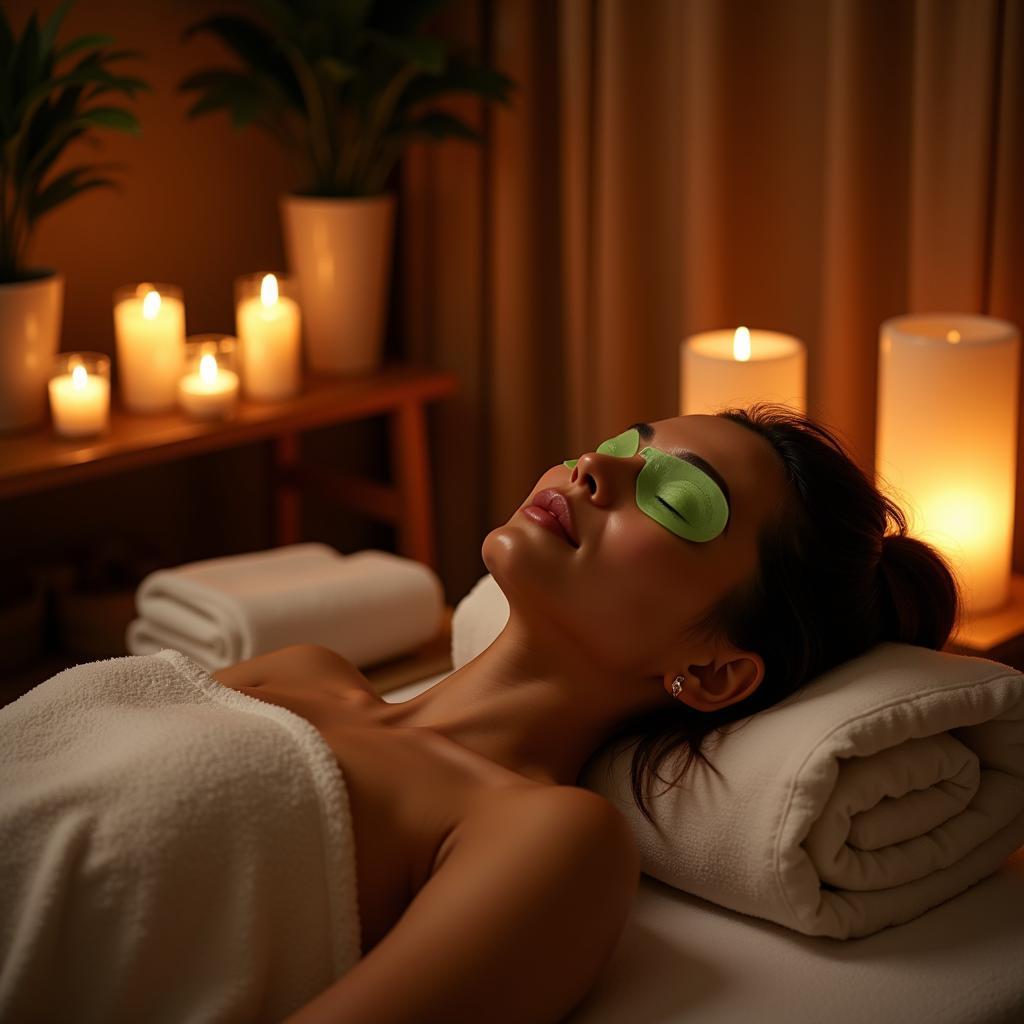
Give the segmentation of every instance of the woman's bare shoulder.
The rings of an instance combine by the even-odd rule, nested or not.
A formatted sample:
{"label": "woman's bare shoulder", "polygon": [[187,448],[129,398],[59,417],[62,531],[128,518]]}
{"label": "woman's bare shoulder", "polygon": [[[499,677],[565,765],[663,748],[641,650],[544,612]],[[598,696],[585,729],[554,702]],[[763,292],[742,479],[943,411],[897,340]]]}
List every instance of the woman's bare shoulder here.
{"label": "woman's bare shoulder", "polygon": [[611,801],[597,793],[577,786],[531,784],[482,788],[458,824],[448,835],[434,862],[434,872],[438,871],[459,846],[471,846],[485,852],[497,841],[534,833],[550,836],[553,848],[575,840],[581,832],[589,834],[599,830],[607,842],[615,845],[626,860],[632,862],[638,871],[639,856],[633,832],[623,815]]}
{"label": "woman's bare shoulder", "polygon": [[247,659],[211,673],[215,679],[231,687],[258,685],[270,681],[299,677],[305,679],[325,678],[346,685],[356,694],[363,693],[377,700],[376,694],[363,673],[343,656],[323,645],[302,643],[291,645]]}
{"label": "woman's bare shoulder", "polygon": [[447,850],[394,927],[354,968],[290,1020],[297,1024],[314,1024],[326,1020],[357,1024],[378,1020],[442,1020],[454,1024],[487,1020],[495,1024],[562,1019],[591,987],[613,951],[631,905],[639,879],[638,855],[627,823],[618,810],[602,796],[577,787],[534,785],[502,788],[465,815],[449,838]]}

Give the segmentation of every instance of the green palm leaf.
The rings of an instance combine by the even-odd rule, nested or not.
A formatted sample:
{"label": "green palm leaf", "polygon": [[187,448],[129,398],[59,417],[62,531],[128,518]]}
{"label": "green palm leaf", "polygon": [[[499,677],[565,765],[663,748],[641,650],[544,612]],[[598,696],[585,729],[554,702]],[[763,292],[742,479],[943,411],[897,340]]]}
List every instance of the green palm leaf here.
{"label": "green palm leaf", "polygon": [[184,39],[202,31],[215,34],[243,67],[207,69],[180,81],[178,89],[200,93],[188,116],[226,108],[235,124],[255,123],[271,127],[276,138],[296,151],[306,179],[296,191],[312,195],[378,195],[403,147],[416,138],[435,140],[451,137],[480,142],[482,135],[457,117],[435,110],[422,110],[422,103],[460,92],[507,104],[515,83],[499,71],[474,62],[465,54],[451,52],[448,41],[424,33],[422,24],[450,0],[252,0],[258,21],[236,14],[214,14],[186,28]]}
{"label": "green palm leaf", "polygon": [[[115,42],[109,34],[89,33],[58,44],[57,35],[73,0],[63,0],[41,27],[35,13],[29,16],[20,37],[15,36],[5,14],[0,7],[0,281],[18,280],[25,274],[21,263],[31,229],[42,215],[90,188],[118,186],[112,179],[97,174],[103,164],[75,165],[44,184],[44,178],[69,144],[79,141],[97,145],[96,129],[111,129],[139,136],[142,131],[133,112],[120,105],[90,102],[100,95],[115,93],[134,98],[137,92],[153,90],[142,78],[112,72],[112,63],[141,55],[138,51],[105,49]],[[75,57],[69,69],[64,62]]]}
{"label": "green palm leaf", "polygon": [[119,189],[117,183],[110,179],[104,178],[81,179],[80,175],[95,169],[92,167],[84,166],[70,170],[59,176],[40,193],[29,197],[27,205],[27,214],[29,225],[33,224],[46,212],[87,189],[101,186]]}

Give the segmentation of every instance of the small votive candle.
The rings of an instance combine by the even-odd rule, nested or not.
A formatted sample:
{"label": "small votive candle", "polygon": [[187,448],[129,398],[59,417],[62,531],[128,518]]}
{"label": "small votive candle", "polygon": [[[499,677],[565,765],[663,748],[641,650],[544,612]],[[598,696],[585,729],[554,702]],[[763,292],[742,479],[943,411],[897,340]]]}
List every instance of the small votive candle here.
{"label": "small votive candle", "polygon": [[190,416],[197,419],[229,419],[236,412],[240,383],[238,373],[234,370],[236,348],[235,339],[229,335],[207,334],[191,337],[186,343],[186,371],[178,383],[178,399],[180,407]]}
{"label": "small votive candle", "polygon": [[271,401],[289,397],[299,392],[301,373],[301,318],[300,307],[294,296],[295,284],[290,277],[269,273],[257,273],[237,277],[235,285],[236,313],[236,329],[240,345],[243,387],[247,398]]}
{"label": "small votive candle", "polygon": [[95,435],[105,432],[109,425],[110,391],[110,360],[108,356],[93,352],[59,353],[54,365],[54,374],[48,382],[51,413],[55,431],[60,436],[72,438]]}
{"label": "small votive candle", "polygon": [[785,405],[802,414],[806,411],[806,351],[803,342],[793,335],[762,329],[741,328],[714,330],[692,335],[684,340],[680,349],[680,370],[679,408],[682,415],[714,413],[726,407],[739,406],[744,407],[758,400]]}
{"label": "small votive candle", "polygon": [[120,395],[125,408],[134,413],[166,412],[174,409],[178,383],[183,371],[185,335],[185,315],[182,289],[170,284],[144,283],[119,287],[114,293],[114,315]]}

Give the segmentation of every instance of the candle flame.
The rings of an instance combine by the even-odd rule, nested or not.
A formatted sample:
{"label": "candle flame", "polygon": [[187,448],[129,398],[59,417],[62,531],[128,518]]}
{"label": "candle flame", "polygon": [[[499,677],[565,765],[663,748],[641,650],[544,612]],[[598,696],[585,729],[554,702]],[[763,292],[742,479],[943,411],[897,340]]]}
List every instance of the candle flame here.
{"label": "candle flame", "polygon": [[205,354],[200,358],[199,373],[200,378],[204,384],[210,385],[216,382],[218,372],[218,368],[215,356],[211,354]]}
{"label": "candle flame", "polygon": [[81,390],[87,386],[87,372],[84,364],[78,363],[72,367],[72,386],[77,389]]}
{"label": "candle flame", "polygon": [[959,343],[961,339],[961,335],[959,331],[955,329],[950,329],[947,333],[946,337],[949,342],[954,344]]}
{"label": "candle flame", "polygon": [[742,326],[737,328],[734,334],[733,345],[733,357],[738,361],[749,361],[751,354],[751,343],[749,330],[746,327]]}
{"label": "candle flame", "polygon": [[261,283],[261,302],[266,306],[271,306],[277,303],[279,293],[277,280],[274,274],[265,274]]}
{"label": "candle flame", "polygon": [[159,292],[151,290],[144,295],[143,304],[143,317],[148,320],[153,320],[158,316],[161,304],[161,298]]}

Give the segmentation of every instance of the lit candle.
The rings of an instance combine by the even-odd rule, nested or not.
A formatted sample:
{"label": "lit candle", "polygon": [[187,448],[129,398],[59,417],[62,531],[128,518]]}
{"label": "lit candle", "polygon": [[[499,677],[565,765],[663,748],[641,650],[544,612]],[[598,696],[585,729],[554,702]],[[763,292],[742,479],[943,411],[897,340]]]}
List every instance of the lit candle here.
{"label": "lit candle", "polygon": [[[70,438],[94,435],[106,431],[109,421],[110,390],[109,375],[109,358],[95,353],[62,353],[58,360],[57,372],[48,382],[52,418],[56,434]],[[89,373],[86,363],[91,356],[95,372]]]}
{"label": "lit candle", "polygon": [[239,388],[239,377],[233,371],[219,367],[214,353],[210,351],[201,356],[197,371],[183,376],[180,381],[178,395],[180,405],[185,412],[197,419],[228,418],[235,410]]}
{"label": "lit candle", "polygon": [[[274,400],[288,397],[299,391],[300,375],[300,342],[301,320],[298,303],[293,299],[279,293],[278,278],[273,274],[258,275],[259,294],[239,294],[236,309],[236,326],[241,349],[242,376],[246,397],[258,400]],[[254,276],[250,275],[239,282],[251,284]]]}
{"label": "lit candle", "polygon": [[786,405],[802,414],[806,408],[806,351],[802,342],[792,335],[771,331],[739,327],[734,331],[730,329],[702,332],[686,338],[680,348],[680,415],[711,414],[727,407],[746,406],[756,401],[766,401]]}
{"label": "lit candle", "polygon": [[1018,371],[1020,342],[1018,328],[1006,321],[972,314],[928,314],[896,317],[885,321],[880,327],[876,469],[882,489],[893,488],[892,496],[908,510],[912,534],[935,545],[950,560],[963,586],[966,615],[991,611],[1007,603],[1010,591],[1018,424]]}
{"label": "lit candle", "polygon": [[129,411],[139,413],[167,411],[174,408],[178,383],[183,371],[185,332],[184,304],[179,289],[166,285],[141,284],[120,289],[115,294],[114,314],[118,367],[122,402]]}

